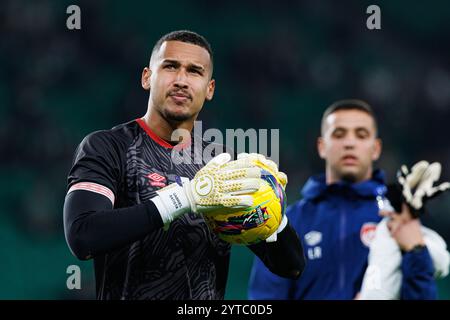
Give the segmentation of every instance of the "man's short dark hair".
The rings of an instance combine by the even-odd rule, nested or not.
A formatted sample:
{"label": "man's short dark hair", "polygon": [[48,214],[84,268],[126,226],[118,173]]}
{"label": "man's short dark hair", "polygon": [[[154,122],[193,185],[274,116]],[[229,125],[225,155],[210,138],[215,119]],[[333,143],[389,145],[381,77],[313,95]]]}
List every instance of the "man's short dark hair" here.
{"label": "man's short dark hair", "polygon": [[163,36],[158,40],[153,48],[151,56],[157,51],[158,51],[163,43],[167,41],[178,41],[196,45],[201,47],[205,49],[210,54],[211,69],[213,65],[213,53],[210,45],[208,41],[204,37],[200,35],[195,32],[187,30],[179,30],[177,31],[173,31]]}
{"label": "man's short dark hair", "polygon": [[323,136],[324,130],[324,125],[327,117],[333,113],[342,110],[358,110],[364,112],[368,114],[372,117],[374,123],[376,135],[378,130],[377,120],[372,108],[368,103],[362,100],[356,99],[343,99],[345,100],[340,100],[333,103],[325,110],[322,117],[321,126],[321,131]]}

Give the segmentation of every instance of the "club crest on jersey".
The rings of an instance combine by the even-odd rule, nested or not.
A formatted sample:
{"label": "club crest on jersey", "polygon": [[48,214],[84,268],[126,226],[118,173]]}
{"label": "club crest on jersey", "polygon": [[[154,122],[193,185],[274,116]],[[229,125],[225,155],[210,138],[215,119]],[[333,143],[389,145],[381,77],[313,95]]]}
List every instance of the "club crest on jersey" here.
{"label": "club crest on jersey", "polygon": [[147,175],[147,177],[149,180],[150,185],[160,187],[165,187],[166,185],[166,178],[163,176],[157,173],[151,173]]}
{"label": "club crest on jersey", "polygon": [[377,224],[373,222],[367,222],[369,223],[365,223],[361,228],[360,233],[360,237],[363,244],[367,247],[369,247],[375,236],[375,233]]}

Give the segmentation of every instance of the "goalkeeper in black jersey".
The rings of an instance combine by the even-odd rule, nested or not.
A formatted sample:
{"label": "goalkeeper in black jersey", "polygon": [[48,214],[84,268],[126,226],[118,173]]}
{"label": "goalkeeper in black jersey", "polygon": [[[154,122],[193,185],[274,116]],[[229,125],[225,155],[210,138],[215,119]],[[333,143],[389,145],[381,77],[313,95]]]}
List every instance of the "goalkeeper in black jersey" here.
{"label": "goalkeeper in black jersey", "polygon": [[[212,75],[213,64],[211,47],[201,35],[188,31],[175,31],[162,37],[153,49],[149,66],[143,69],[142,87],[150,91],[147,113],[143,117],[104,131],[97,131],[87,136],[78,146],[68,178],[68,189],[64,206],[64,229],[67,242],[74,255],[83,260],[94,258],[97,299],[224,299],[231,245],[219,239],[207,226],[201,214],[215,207],[244,208],[252,205],[252,194],[260,186],[258,172],[246,157],[230,162],[230,156],[223,149],[208,163],[197,164],[193,161],[173,162],[173,150],[190,144],[184,140],[178,144],[171,141],[173,130],[180,129],[191,131],[205,100],[212,100],[215,84]],[[259,243],[248,246],[266,265],[271,271],[283,277],[298,278],[304,267],[303,251],[296,234],[285,218],[276,232],[276,241]],[[203,149],[211,144],[203,142]],[[270,161],[260,156],[263,161]]]}

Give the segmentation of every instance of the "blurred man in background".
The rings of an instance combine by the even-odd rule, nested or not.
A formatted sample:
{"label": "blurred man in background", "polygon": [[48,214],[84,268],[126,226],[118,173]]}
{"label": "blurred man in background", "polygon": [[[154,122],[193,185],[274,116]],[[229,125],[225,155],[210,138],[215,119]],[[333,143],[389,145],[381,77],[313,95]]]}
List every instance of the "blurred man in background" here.
{"label": "blurred man in background", "polygon": [[[252,195],[259,187],[260,170],[254,170],[248,155],[232,162],[228,154],[221,153],[206,164],[198,164],[192,159],[175,165],[172,157],[174,148],[182,148],[190,145],[192,140],[173,141],[173,132],[179,128],[191,132],[195,121],[206,100],[212,100],[216,82],[212,79],[213,65],[212,51],[209,44],[202,36],[190,31],[175,31],[162,37],[153,48],[149,67],[145,67],[142,74],[142,88],[150,91],[147,113],[142,118],[119,125],[110,130],[98,131],[87,136],[78,147],[68,179],[68,190],[64,206],[64,226],[67,242],[74,255],[83,260],[94,258],[97,299],[224,299],[231,246],[209,230],[202,215],[213,208],[246,208],[252,205]],[[270,243],[263,241],[250,247],[275,274],[296,279],[303,269],[304,261],[302,247],[294,231],[285,218],[279,227],[276,241]],[[259,155],[260,160],[273,167],[280,179],[287,181],[283,174],[277,171],[276,164]],[[203,148],[211,144],[203,141]]]}
{"label": "blurred man in background", "polygon": [[[370,244],[375,234],[377,223],[381,220],[380,211],[392,212],[385,198],[387,190],[383,173],[379,170],[373,170],[373,162],[379,158],[382,148],[381,141],[377,136],[377,123],[371,107],[365,102],[358,100],[343,100],[333,104],[325,111],[322,119],[321,136],[318,140],[318,150],[320,157],[326,161],[326,174],[311,177],[302,190],[304,199],[287,208],[287,215],[301,238],[307,254],[307,265],[303,275],[297,282],[279,278],[268,271],[259,260],[255,259],[251,275],[249,290],[249,299],[355,299],[360,291],[363,278],[366,270]],[[402,251],[401,263],[402,277],[401,294],[394,293],[404,299],[435,299],[437,295],[436,285],[433,278],[434,272],[433,262],[421,231],[420,220],[412,218],[410,206],[404,205],[400,208],[401,214],[391,215],[392,219],[389,223],[391,232],[387,234]],[[447,258],[448,254],[444,247],[436,248],[436,255]],[[367,288],[378,283],[372,283],[368,280],[363,298],[375,297],[367,293]],[[377,279],[385,278],[381,273]],[[380,294],[377,298],[386,297]]]}

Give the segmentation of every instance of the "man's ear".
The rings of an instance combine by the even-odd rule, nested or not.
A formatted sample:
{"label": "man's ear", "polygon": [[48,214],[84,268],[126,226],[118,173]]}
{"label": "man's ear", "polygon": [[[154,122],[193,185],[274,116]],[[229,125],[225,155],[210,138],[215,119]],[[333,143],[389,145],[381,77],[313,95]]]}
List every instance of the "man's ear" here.
{"label": "man's ear", "polygon": [[212,100],[214,94],[215,88],[215,80],[213,79],[211,79],[208,84],[206,95],[206,100],[208,101]]}
{"label": "man's ear", "polygon": [[150,78],[152,73],[149,67],[145,67],[142,72],[141,81],[141,86],[142,86],[144,90],[150,90]]}
{"label": "man's ear", "polygon": [[381,154],[382,150],[382,143],[381,139],[377,138],[375,141],[374,149],[372,155],[372,160],[374,161],[378,160]]}
{"label": "man's ear", "polygon": [[317,147],[318,153],[321,159],[325,159],[325,143],[323,138],[322,137],[318,137],[317,142]]}

